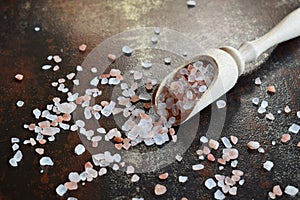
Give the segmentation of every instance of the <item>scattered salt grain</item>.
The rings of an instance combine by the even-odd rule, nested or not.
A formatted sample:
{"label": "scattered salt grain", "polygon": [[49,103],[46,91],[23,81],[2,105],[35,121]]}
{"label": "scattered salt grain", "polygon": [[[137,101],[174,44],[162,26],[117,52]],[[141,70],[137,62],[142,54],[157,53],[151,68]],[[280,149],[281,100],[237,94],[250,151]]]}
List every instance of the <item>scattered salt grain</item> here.
{"label": "scattered salt grain", "polygon": [[219,146],[219,142],[213,139],[210,139],[208,145],[209,143],[209,147],[213,149],[217,150]]}
{"label": "scattered salt grain", "polygon": [[276,91],[274,86],[272,85],[267,87],[267,92],[271,93],[275,93]]}
{"label": "scattered salt grain", "polygon": [[250,141],[247,145],[249,149],[255,150],[253,149],[258,149],[260,146],[259,142],[254,141]]}
{"label": "scattered salt grain", "polygon": [[271,199],[276,199],[276,195],[272,192],[269,192],[268,195],[270,198]]}
{"label": "scattered salt grain", "polygon": [[196,5],[196,1],[194,0],[187,0],[187,6],[190,7],[195,7]]}
{"label": "scattered salt grain", "polygon": [[147,69],[152,67],[152,63],[150,62],[143,62],[141,63],[142,67]]}
{"label": "scattered salt grain", "polygon": [[87,47],[87,45],[86,44],[82,44],[78,47],[79,51],[83,52],[86,51]]}
{"label": "scattered salt grain", "polygon": [[263,100],[261,104],[262,109],[263,108],[267,108],[268,106],[268,102],[264,100]]}
{"label": "scattered salt grain", "polygon": [[137,71],[135,71],[133,77],[134,75],[134,80],[138,80],[142,79],[143,75],[141,72]]}
{"label": "scattered salt grain", "polygon": [[62,58],[60,57],[61,56],[55,55],[54,54],[53,59],[56,63],[60,63],[62,60]]}
{"label": "scattered salt grain", "polygon": [[50,61],[51,61],[53,57],[54,56],[50,55],[48,57],[47,55],[47,60]]}
{"label": "scattered salt grain", "polygon": [[45,165],[53,166],[54,164],[54,163],[51,158],[46,156],[47,157],[42,157],[39,162],[41,166],[47,166]]}
{"label": "scattered salt grain", "polygon": [[44,70],[48,70],[49,69],[53,67],[50,65],[43,65],[42,68]]}
{"label": "scattered salt grain", "polygon": [[181,158],[183,157],[177,154],[175,157],[178,162],[182,161],[183,158]]}
{"label": "scattered salt grain", "polygon": [[216,103],[216,104],[219,110],[220,109],[221,109],[225,107],[226,106],[226,102],[223,100],[218,100]]}
{"label": "scattered salt grain", "polygon": [[116,59],[116,55],[112,54],[108,54],[108,56],[107,56],[109,60],[111,60],[113,63]]}
{"label": "scattered salt grain", "polygon": [[12,145],[12,150],[15,151],[19,149],[19,145],[15,143],[15,144]]}
{"label": "scattered salt grain", "polygon": [[188,177],[186,176],[179,176],[179,178],[178,179],[180,183],[185,183],[188,179]]}
{"label": "scattered salt grain", "polygon": [[78,71],[83,71],[83,67],[79,65],[77,65],[76,68],[77,71],[80,72]]}
{"label": "scattered salt grain", "polygon": [[277,196],[281,196],[283,193],[280,187],[280,185],[275,185],[273,188],[273,193]]}
{"label": "scattered salt grain", "polygon": [[224,194],[218,189],[214,194],[214,198],[218,200],[222,200],[226,198]]}
{"label": "scattered salt grain", "polygon": [[238,162],[239,161],[235,160],[231,162],[231,166],[232,168],[236,168],[238,164]]}
{"label": "scattered salt grain", "polygon": [[80,155],[84,153],[85,152],[85,148],[82,144],[78,144],[75,148],[74,152],[78,155]]}
{"label": "scattered salt grain", "polygon": [[204,184],[206,188],[208,188],[210,190],[218,185],[216,183],[212,178],[210,178],[206,180]]}
{"label": "scattered salt grain", "polygon": [[234,145],[237,144],[238,140],[239,139],[235,136],[230,136],[230,139],[231,141]]}
{"label": "scattered salt grain", "polygon": [[94,77],[90,82],[91,85],[96,87],[98,85],[99,81],[98,77]]}
{"label": "scattered salt grain", "polygon": [[16,105],[19,107],[22,107],[24,105],[24,101],[18,100],[20,101],[17,101]]}
{"label": "scattered salt grain", "polygon": [[231,188],[230,187],[229,194],[232,195],[236,195],[237,193],[237,187],[235,186]]}
{"label": "scattered salt grain", "polygon": [[259,98],[256,97],[252,99],[252,103],[255,105],[258,105],[259,103]]}
{"label": "scattered salt grain", "polygon": [[288,131],[292,133],[297,134],[299,132],[300,128],[300,126],[298,124],[294,124],[294,123],[289,127]]}
{"label": "scattered salt grain", "polygon": [[164,58],[165,65],[166,64],[170,64],[171,62],[171,58],[169,57],[168,57]]}
{"label": "scattered salt grain", "polygon": [[101,168],[99,171],[99,176],[105,175],[107,173],[107,169],[105,168]]}
{"label": "scattered salt grain", "polygon": [[98,71],[96,67],[92,67],[91,70],[92,73],[97,73],[97,71]]}
{"label": "scattered salt grain", "polygon": [[133,51],[133,49],[128,46],[123,46],[122,48],[122,52],[127,55],[130,55]]}
{"label": "scattered salt grain", "polygon": [[265,170],[270,171],[273,167],[274,166],[273,162],[269,161],[266,161],[263,165],[264,169],[267,169]]}
{"label": "scattered salt grain", "polygon": [[33,110],[33,113],[36,119],[40,119],[39,118],[41,114],[41,111],[37,108]]}
{"label": "scattered salt grain", "polygon": [[262,107],[259,107],[257,111],[259,114],[262,114],[266,112],[266,109]]}
{"label": "scattered salt grain", "polygon": [[37,32],[41,31],[40,30],[40,27],[36,26],[35,28],[34,26],[34,31]]}
{"label": "scattered salt grain", "polygon": [[75,73],[71,73],[67,75],[66,76],[68,80],[70,80],[74,78],[76,74]]}
{"label": "scattered salt grain", "polygon": [[193,165],[192,168],[194,171],[200,170],[204,169],[204,165],[200,164],[195,164],[197,165]]}
{"label": "scattered salt grain", "polygon": [[159,175],[159,179],[163,180],[167,179],[169,174],[168,173],[164,173]]}
{"label": "scattered salt grain", "polygon": [[286,105],[284,109],[285,113],[290,113],[291,111],[290,107],[287,105],[287,107]]}
{"label": "scattered salt grain", "polygon": [[208,141],[208,138],[204,136],[201,136],[200,141],[200,142],[205,143],[209,142]]}
{"label": "scattered salt grain", "polygon": [[141,179],[140,178],[138,175],[134,174],[131,178],[131,182],[137,182]]}
{"label": "scattered salt grain", "polygon": [[12,157],[9,161],[9,164],[13,167],[17,167],[18,165],[15,159],[13,158]]}
{"label": "scattered salt grain", "polygon": [[158,27],[154,27],[154,33],[158,35],[160,34],[160,28]]}
{"label": "scattered salt grain", "polygon": [[158,38],[155,36],[151,36],[151,41],[154,45],[155,44],[158,42]]}
{"label": "scattered salt grain", "polygon": [[272,113],[268,113],[267,115],[266,113],[266,119],[273,121],[275,118],[273,114]]}
{"label": "scattered salt grain", "polygon": [[16,74],[15,76],[15,80],[16,79],[20,81],[24,79],[22,78],[25,77],[21,74]]}
{"label": "scattered salt grain", "polygon": [[63,196],[67,191],[67,187],[66,187],[62,184],[61,184],[56,188],[56,192],[59,196]]}
{"label": "scattered salt grain", "polygon": [[285,143],[289,142],[291,138],[290,134],[283,134],[281,138],[281,142],[284,143]]}
{"label": "scattered salt grain", "polygon": [[258,76],[255,80],[255,84],[257,85],[261,85],[261,83],[262,83],[260,78]]}
{"label": "scattered salt grain", "polygon": [[245,180],[243,179],[242,178],[239,182],[239,185],[243,186],[242,185],[244,184]]}
{"label": "scattered salt grain", "polygon": [[162,195],[166,193],[167,192],[167,188],[164,186],[160,184],[157,184],[154,189],[155,196],[156,195]]}
{"label": "scattered salt grain", "polygon": [[287,186],[286,187],[284,191],[285,193],[291,196],[295,196],[299,191],[299,189],[293,186],[289,185]]}
{"label": "scattered salt grain", "polygon": [[261,147],[259,147],[258,150],[258,152],[263,154],[264,152],[265,154],[265,150]]}
{"label": "scattered salt grain", "polygon": [[231,148],[232,146],[232,144],[231,144],[229,139],[225,137],[222,137],[221,140],[225,147],[227,148]]}
{"label": "scattered salt grain", "polygon": [[57,71],[61,68],[57,65],[56,65],[53,67],[53,71]]}

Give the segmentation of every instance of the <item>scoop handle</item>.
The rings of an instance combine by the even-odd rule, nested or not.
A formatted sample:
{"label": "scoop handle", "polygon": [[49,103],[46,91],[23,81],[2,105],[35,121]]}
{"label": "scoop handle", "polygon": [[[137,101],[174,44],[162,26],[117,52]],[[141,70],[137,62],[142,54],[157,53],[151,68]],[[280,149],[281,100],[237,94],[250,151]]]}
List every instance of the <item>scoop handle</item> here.
{"label": "scoop handle", "polygon": [[280,43],[297,37],[300,36],[300,8],[298,8],[285,17],[284,19],[266,34],[256,40],[250,41],[243,43],[239,49],[239,51],[245,63],[254,61],[264,52],[273,46],[274,46]]}

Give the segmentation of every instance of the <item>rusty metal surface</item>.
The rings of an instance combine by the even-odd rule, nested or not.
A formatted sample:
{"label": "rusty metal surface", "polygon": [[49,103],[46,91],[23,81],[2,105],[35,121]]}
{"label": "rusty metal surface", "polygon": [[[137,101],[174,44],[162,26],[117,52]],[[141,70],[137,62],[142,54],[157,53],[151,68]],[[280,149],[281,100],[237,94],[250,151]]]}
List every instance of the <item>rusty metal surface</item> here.
{"label": "rusty metal surface", "polygon": [[[74,70],[74,66],[82,62],[89,52],[98,44],[110,36],[131,28],[158,26],[176,30],[195,40],[205,49],[227,45],[238,47],[241,42],[260,36],[291,11],[300,6],[300,1],[272,0],[235,0],[197,1],[197,7],[188,9],[184,1],[141,0],[137,1],[126,0],[50,1],[6,1],[0,3],[0,70],[0,93],[1,97],[0,110],[0,156],[2,160],[0,166],[0,199],[58,199],[55,189],[58,184],[65,182],[70,171],[81,171],[84,163],[89,160],[90,155],[86,152],[83,156],[78,157],[73,152],[74,146],[80,142],[78,134],[65,132],[56,137],[55,143],[45,145],[46,151],[55,161],[55,167],[44,168],[45,172],[41,175],[37,157],[33,147],[21,145],[24,157],[18,168],[9,167],[8,160],[13,154],[11,149],[10,138],[15,135],[21,139],[32,137],[32,133],[22,129],[23,123],[33,122],[32,109],[37,107],[42,108],[51,101],[52,97],[61,95],[53,88],[49,87],[51,82]],[[292,141],[286,145],[278,144],[272,147],[271,140],[279,141],[280,135],[286,132],[291,123],[299,122],[295,114],[299,108],[300,39],[298,38],[278,46],[261,68],[249,75],[240,78],[237,84],[227,95],[227,112],[226,121],[222,134],[224,136],[236,135],[239,139],[237,147],[240,151],[239,168],[245,172],[245,184],[238,188],[238,195],[227,199],[267,199],[267,194],[276,183],[285,186],[289,184],[300,187],[300,152],[295,146],[300,139],[299,135],[293,137]],[[182,162],[173,164],[155,173],[141,174],[141,180],[136,183],[130,183],[130,179],[122,172],[109,171],[108,175],[97,179],[74,191],[69,192],[66,196],[74,196],[80,199],[129,199],[135,196],[140,196],[146,199],[179,199],[184,196],[190,199],[212,199],[213,194],[203,186],[203,182],[217,172],[217,164],[206,163],[206,169],[198,173],[191,171],[191,165],[197,162],[195,152],[198,148],[200,135],[204,133],[210,118],[210,111],[208,107],[201,114],[200,130],[192,145],[186,153]],[[253,96],[268,99],[273,114],[288,104],[292,110],[291,114],[278,116],[274,122],[268,122],[257,114],[256,108],[250,103]],[[60,53],[64,59],[60,73],[49,73],[41,70],[40,66],[45,63],[46,56]],[[162,182],[168,187],[168,191],[164,196],[156,197],[153,192],[154,184],[161,182],[156,177],[162,171],[168,171],[171,177]],[[245,145],[251,139],[260,141],[266,151],[265,155],[248,151]],[[271,172],[267,172],[261,168],[262,163],[270,158],[275,165]],[[267,84],[275,84],[277,91],[272,97],[265,92]],[[189,175],[189,181],[184,184],[178,182],[178,175]],[[259,88],[252,83],[257,76],[262,77],[263,85]],[[88,44],[87,52],[79,53],[77,47],[82,43]],[[24,74],[24,80],[20,82],[14,81],[14,75],[18,73]],[[15,102],[21,98],[26,104],[21,108],[15,107]],[[32,30],[36,26],[41,26],[41,31],[36,33]],[[280,199],[290,199],[286,195]]]}

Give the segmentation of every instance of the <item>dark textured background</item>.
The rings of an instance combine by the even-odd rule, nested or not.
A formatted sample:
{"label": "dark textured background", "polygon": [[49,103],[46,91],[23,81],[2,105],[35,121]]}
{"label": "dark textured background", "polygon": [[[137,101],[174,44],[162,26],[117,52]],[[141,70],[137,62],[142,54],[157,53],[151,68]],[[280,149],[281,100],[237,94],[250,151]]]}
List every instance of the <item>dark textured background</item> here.
{"label": "dark textured background", "polygon": [[[37,107],[42,108],[56,95],[63,96],[49,86],[52,81],[72,71],[76,65],[82,62],[87,54],[102,41],[111,36],[127,29],[151,26],[165,27],[176,30],[195,40],[205,49],[225,45],[239,46],[241,42],[260,36],[277,23],[287,14],[300,5],[300,0],[228,0],[198,1],[195,8],[188,9],[184,0],[133,0],[127,0],[45,1],[7,1],[0,1],[0,94],[1,98],[0,109],[0,156],[2,160],[0,167],[0,199],[56,199],[55,189],[58,184],[65,182],[70,171],[81,171],[84,163],[90,156],[88,152],[78,158],[73,152],[75,145],[80,142],[77,133],[63,133],[56,137],[55,143],[45,145],[46,152],[55,160],[55,167],[46,168],[44,173],[40,175],[39,158],[32,147],[20,145],[24,157],[18,168],[9,167],[8,160],[13,155],[9,138],[16,136],[22,139],[33,137],[32,133],[23,129],[22,125],[33,121],[32,110]],[[226,136],[235,135],[240,139],[237,147],[240,151],[239,168],[245,172],[245,185],[238,188],[238,195],[229,199],[267,199],[267,194],[276,183],[284,187],[289,183],[300,188],[300,152],[295,146],[300,139],[299,135],[292,137],[292,141],[286,145],[281,144],[271,145],[272,140],[279,141],[282,134],[287,132],[288,127],[293,123],[300,123],[295,114],[299,108],[299,91],[300,39],[298,38],[279,45],[260,69],[249,75],[240,78],[237,84],[227,95],[228,104],[226,122],[222,134]],[[201,129],[193,144],[185,154],[182,163],[175,163],[156,173],[142,174],[139,182],[130,184],[130,179],[122,173],[109,171],[108,175],[81,186],[78,190],[67,194],[83,199],[128,199],[140,196],[146,199],[179,199],[184,196],[190,199],[212,199],[212,193],[203,187],[203,181],[217,172],[217,163],[207,163],[206,168],[198,173],[191,171],[191,165],[197,162],[195,152],[198,148],[198,140],[209,122],[210,108],[204,110],[201,116]],[[268,122],[257,114],[256,109],[250,102],[253,96],[268,99],[270,106],[269,111],[274,112],[276,119],[272,122]],[[45,61],[46,56],[59,53],[64,59],[59,73],[43,72],[40,67]],[[247,151],[245,144],[250,140],[258,140],[266,150],[265,154]],[[153,186],[160,182],[168,186],[168,191],[164,196],[154,197]],[[271,172],[266,172],[261,166],[265,160],[272,160],[275,165]],[[283,109],[286,104],[293,110],[290,114],[276,115],[277,109]],[[156,175],[167,170],[171,176],[166,181],[159,181]],[[277,92],[271,96],[264,90],[269,83],[275,85]],[[77,46],[85,42],[88,46],[87,52],[79,54]],[[189,181],[184,184],[178,183],[178,175],[189,175]],[[24,81],[15,82],[14,75],[18,73],[24,74]],[[259,76],[263,82],[261,87],[254,86],[253,80]],[[14,103],[20,99],[25,100],[25,105],[21,108],[17,108]],[[37,33],[32,29],[36,26],[41,26],[41,31]],[[289,199],[286,194],[280,199]],[[294,199],[300,198],[299,194]]]}

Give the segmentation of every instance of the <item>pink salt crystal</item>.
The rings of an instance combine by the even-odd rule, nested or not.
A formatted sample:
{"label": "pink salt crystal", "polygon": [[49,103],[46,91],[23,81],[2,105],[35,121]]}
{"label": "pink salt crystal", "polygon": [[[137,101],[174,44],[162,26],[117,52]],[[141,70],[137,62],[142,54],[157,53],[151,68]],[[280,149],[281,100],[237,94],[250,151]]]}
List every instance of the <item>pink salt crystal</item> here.
{"label": "pink salt crystal", "polygon": [[260,144],[258,142],[254,141],[250,141],[247,145],[249,149],[250,149],[254,150],[259,148],[260,146]]}
{"label": "pink salt crystal", "polygon": [[281,142],[284,143],[285,143],[289,142],[291,138],[290,134],[283,134],[281,138]]}
{"label": "pink salt crystal", "polygon": [[112,61],[115,61],[116,59],[116,55],[112,54],[108,54],[108,59]]}
{"label": "pink salt crystal", "polygon": [[229,149],[228,152],[229,158],[232,160],[236,159],[236,157],[237,159],[239,154],[237,149]]}
{"label": "pink salt crystal", "polygon": [[231,177],[232,180],[236,182],[240,180],[240,176],[234,175]]}
{"label": "pink salt crystal", "polygon": [[231,141],[234,145],[237,144],[238,140],[239,139],[235,136],[230,136],[230,139]]}
{"label": "pink salt crystal", "polygon": [[300,148],[300,142],[298,142],[296,146],[299,148]]}
{"label": "pink salt crystal", "polygon": [[76,182],[67,182],[63,185],[69,190],[77,190],[78,188],[78,186]]}
{"label": "pink salt crystal", "polygon": [[234,181],[229,177],[225,177],[225,184],[231,186],[235,185],[235,181]]}
{"label": "pink salt crystal", "polygon": [[62,60],[60,56],[56,55],[54,57],[53,55],[53,59],[56,63],[60,63]]}
{"label": "pink salt crystal", "polygon": [[219,146],[219,142],[213,139],[210,139],[209,142],[209,147],[213,149],[217,150]]}
{"label": "pink salt crystal", "polygon": [[221,181],[225,179],[225,176],[223,175],[215,174],[215,176],[216,180]]}
{"label": "pink salt crystal", "polygon": [[233,170],[232,173],[234,175],[240,176],[240,177],[244,175],[244,172],[240,170]]}
{"label": "pink salt crystal", "polygon": [[210,153],[210,154],[207,155],[207,159],[212,162],[216,161],[215,160],[215,159],[214,155]]}
{"label": "pink salt crystal", "polygon": [[273,188],[273,193],[277,196],[281,196],[283,193],[279,185],[275,185]]}
{"label": "pink salt crystal", "polygon": [[39,155],[43,155],[44,153],[44,149],[42,148],[36,148],[35,150]]}
{"label": "pink salt crystal", "polygon": [[44,144],[48,141],[45,139],[41,139],[37,141],[41,144]]}
{"label": "pink salt crystal", "polygon": [[93,168],[93,167],[92,163],[88,161],[88,162],[85,163],[84,167],[85,169],[89,168]]}
{"label": "pink salt crystal", "polygon": [[267,115],[266,113],[266,118],[272,121],[275,119],[274,115],[272,113],[268,113]]}
{"label": "pink salt crystal", "polygon": [[206,146],[204,146],[203,148],[203,152],[206,156],[207,155],[210,153],[210,149]]}
{"label": "pink salt crystal", "polygon": [[86,44],[82,44],[77,48],[82,52],[86,51],[87,47],[87,45]]}
{"label": "pink salt crystal", "polygon": [[275,93],[276,91],[274,86],[272,85],[271,85],[267,87],[267,92],[271,93]]}
{"label": "pink salt crystal", "polygon": [[290,113],[291,111],[290,107],[288,105],[286,106],[285,106],[284,110],[286,113]]}
{"label": "pink salt crystal", "polygon": [[36,145],[36,141],[32,138],[29,139],[31,145],[33,146]]}
{"label": "pink salt crystal", "polygon": [[156,195],[162,195],[166,193],[167,189],[165,186],[158,184],[157,184],[154,189],[155,196]]}
{"label": "pink salt crystal", "polygon": [[141,72],[137,71],[135,71],[134,74],[134,80],[138,80],[142,78],[143,76],[143,74]]}
{"label": "pink salt crystal", "polygon": [[226,163],[226,161],[224,159],[220,158],[217,160],[219,164],[225,165]]}
{"label": "pink salt crystal", "polygon": [[40,127],[41,128],[51,127],[50,126],[50,122],[46,120],[46,121],[39,122],[38,124]]}
{"label": "pink salt crystal", "polygon": [[53,71],[57,71],[61,68],[57,65],[56,65],[53,67]]}
{"label": "pink salt crystal", "polygon": [[121,71],[117,69],[111,69],[110,72],[110,76],[116,76],[122,73],[121,72]]}
{"label": "pink salt crystal", "polygon": [[167,179],[169,174],[168,173],[164,173],[159,175],[159,179],[163,180]]}
{"label": "pink salt crystal", "polygon": [[22,80],[24,76],[21,74],[16,74],[15,76],[15,80],[16,79],[20,81]]}
{"label": "pink salt crystal", "polygon": [[222,185],[222,190],[225,194],[229,192],[230,190],[230,186],[228,185],[224,185],[223,187]]}
{"label": "pink salt crystal", "polygon": [[189,200],[185,197],[182,197],[181,200]]}
{"label": "pink salt crystal", "polygon": [[272,199],[276,199],[276,195],[272,192],[269,192],[268,194],[271,200]]}
{"label": "pink salt crystal", "polygon": [[237,193],[237,187],[235,186],[231,188],[230,187],[229,194],[234,195],[238,194]]}

